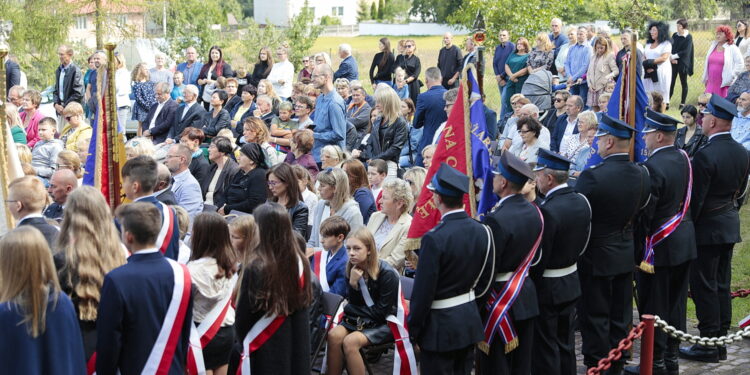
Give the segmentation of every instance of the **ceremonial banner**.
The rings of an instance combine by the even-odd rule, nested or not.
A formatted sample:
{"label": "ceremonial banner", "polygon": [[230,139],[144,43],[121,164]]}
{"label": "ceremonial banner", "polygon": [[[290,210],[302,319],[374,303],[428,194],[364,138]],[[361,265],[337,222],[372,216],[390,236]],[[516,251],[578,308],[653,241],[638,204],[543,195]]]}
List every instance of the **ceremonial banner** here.
{"label": "ceremonial banner", "polygon": [[109,204],[113,208],[117,207],[121,200],[121,179],[120,171],[126,160],[124,147],[125,141],[124,124],[118,124],[117,107],[116,103],[114,75],[115,70],[114,63],[114,44],[107,44],[109,62],[106,69],[100,68],[97,72],[97,105],[95,118],[92,122],[92,136],[89,146],[89,151],[85,166],[85,173],[83,179],[83,184],[92,186],[100,190]]}
{"label": "ceremonial banner", "polygon": [[468,78],[472,88],[470,96],[471,101],[470,112],[471,134],[471,162],[473,166],[473,175],[476,181],[481,183],[480,197],[478,202],[477,215],[480,220],[492,209],[499,200],[497,196],[493,191],[493,183],[494,175],[492,172],[490,153],[490,144],[491,140],[487,132],[487,128],[486,119],[484,113],[484,106],[479,89],[479,87],[472,70],[468,70]]}
{"label": "ceremonial banner", "polygon": [[[609,102],[607,110],[607,114],[612,117],[622,120],[634,127],[638,131],[634,136],[634,146],[632,150],[633,161],[637,162],[641,162],[645,161],[648,155],[645,144],[640,132],[643,130],[645,121],[645,112],[648,105],[648,96],[646,93],[640,76],[637,75],[637,71],[630,71],[629,55],[628,53],[622,64],[623,70],[619,77]],[[603,159],[598,154],[597,140],[595,138],[592,144],[590,156],[586,165],[587,168],[600,163]],[[635,95],[631,99],[631,94],[632,84],[635,88]],[[630,109],[633,104],[635,105],[632,117]]]}
{"label": "ceremonial banner", "polygon": [[4,130],[0,139],[0,187],[2,187],[0,190],[2,208],[0,210],[0,236],[14,228],[14,221],[9,209],[7,200],[8,198],[8,186],[13,180],[24,176],[16,148],[11,134],[10,127],[3,123]]}
{"label": "ceremonial banner", "polygon": [[[433,193],[427,187],[443,162],[466,174],[470,174],[470,149],[466,148],[468,129],[467,125],[468,115],[468,106],[465,97],[465,89],[466,83],[462,82],[459,88],[457,99],[448,118],[447,123],[438,142],[437,147],[420,193],[407,238],[407,249],[419,249],[421,237],[440,222],[441,215],[433,202]],[[473,211],[468,193],[464,198],[465,210],[472,217]]]}

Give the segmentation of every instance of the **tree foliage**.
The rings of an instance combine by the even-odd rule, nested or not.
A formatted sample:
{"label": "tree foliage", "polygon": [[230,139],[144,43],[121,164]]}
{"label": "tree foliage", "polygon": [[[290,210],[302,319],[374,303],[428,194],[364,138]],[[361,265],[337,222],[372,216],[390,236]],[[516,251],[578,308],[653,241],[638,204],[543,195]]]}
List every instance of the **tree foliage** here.
{"label": "tree foliage", "polygon": [[357,22],[359,22],[370,19],[370,8],[364,0],[360,0],[358,3],[357,18]]}
{"label": "tree foliage", "polygon": [[[188,46],[194,46],[200,53],[207,53],[212,45],[216,44],[220,37],[219,30],[214,30],[213,25],[226,23],[226,14],[221,4],[226,3],[198,0],[167,0],[166,7],[167,32],[164,37],[165,43],[159,47],[172,58],[177,58]],[[152,20],[158,24],[161,23],[164,1],[150,1],[149,13]],[[236,1],[230,1],[236,5]]]}
{"label": "tree foliage", "polygon": [[[439,1],[431,0],[413,0],[411,6],[410,15],[414,15],[417,16],[424,21],[432,21],[442,23],[449,21],[449,16],[457,12],[465,1],[463,0],[443,0]],[[494,1],[499,6],[501,6],[500,2]],[[502,6],[506,5],[503,1]]]}
{"label": "tree foliage", "polygon": [[72,14],[73,6],[65,1],[53,0],[30,0],[26,1],[0,0],[0,8],[3,12],[2,19],[13,22],[13,29],[7,42],[10,47],[10,53],[18,62],[26,74],[31,87],[46,87],[54,82],[54,70],[60,64],[56,53],[58,46],[66,42],[69,29],[74,20]]}
{"label": "tree foliage", "polygon": [[384,20],[385,0],[379,0],[378,8],[377,13],[377,20]]}
{"label": "tree foliage", "polygon": [[383,19],[381,20],[391,21],[391,22],[405,19],[410,9],[411,5],[409,0],[386,0],[385,4],[385,8],[383,11]]}
{"label": "tree foliage", "polygon": [[376,19],[377,13],[377,6],[375,1],[374,0],[371,4],[370,11],[370,18],[368,19]]}

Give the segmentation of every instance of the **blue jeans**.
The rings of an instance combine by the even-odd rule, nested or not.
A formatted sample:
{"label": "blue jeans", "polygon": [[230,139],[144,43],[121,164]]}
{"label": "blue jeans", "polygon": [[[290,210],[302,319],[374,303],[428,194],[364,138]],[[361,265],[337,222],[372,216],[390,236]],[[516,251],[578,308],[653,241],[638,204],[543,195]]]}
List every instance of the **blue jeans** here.
{"label": "blue jeans", "polygon": [[506,108],[506,107],[502,105],[503,101],[504,96],[505,98],[505,93],[507,89],[507,82],[505,86],[500,86],[498,85],[499,90],[501,99],[500,101],[501,103],[501,107],[499,112],[500,114],[497,119],[505,118],[503,117],[512,109],[510,108]]}
{"label": "blue jeans", "polygon": [[587,84],[584,80],[581,84],[570,87],[570,91],[571,95],[577,95],[581,97],[583,101],[584,105],[585,108],[586,106],[588,90],[588,86]]}

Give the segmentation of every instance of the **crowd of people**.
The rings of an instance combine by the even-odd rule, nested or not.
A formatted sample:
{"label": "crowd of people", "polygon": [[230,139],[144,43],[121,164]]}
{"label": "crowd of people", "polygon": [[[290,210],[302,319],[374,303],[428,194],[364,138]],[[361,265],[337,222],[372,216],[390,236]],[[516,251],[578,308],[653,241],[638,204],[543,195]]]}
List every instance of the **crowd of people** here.
{"label": "crowd of people", "polygon": [[[326,340],[326,374],[365,374],[363,347],[393,342],[397,323],[406,328],[419,353],[422,374],[470,374],[474,367],[481,374],[575,374],[574,329],[581,329],[584,364],[593,368],[626,334],[632,319],[632,280],[637,280],[641,312],[657,314],[684,331],[688,284],[693,293],[701,336],[726,335],[732,314],[728,288],[733,244],[740,242],[738,210],[747,181],[750,143],[750,43],[746,21],[738,21],[736,33],[726,26],[718,26],[703,69],[704,92],[694,105],[687,103],[687,76],[693,74],[694,47],[687,20],[680,19],[672,37],[665,22],[651,22],[644,45],[631,52],[632,31],[623,30],[618,47],[607,28],[567,27],[555,17],[550,32],[538,32],[532,42],[500,31],[491,64],[502,100],[499,111],[483,106],[488,134],[498,158],[492,188],[500,201],[481,224],[463,212],[463,197],[473,186],[467,176],[445,164],[431,165],[468,63],[481,64],[473,39],[465,40],[465,55],[446,33],[436,64],[423,70],[414,39],[380,40],[366,79],[361,78],[350,44],[340,44],[337,69],[326,52],[303,57],[299,73],[289,58],[289,46],[262,47],[252,68],[230,65],[219,46],[211,47],[204,62],[192,46],[173,72],[160,52],[151,67],[142,61],[129,70],[123,54],[114,54],[117,114],[119,122],[138,121],[137,135],[125,144],[127,161],[122,168],[122,205],[112,213],[102,194],[82,181],[98,104],[97,93],[107,58],[101,51],[91,55],[86,73],[73,63],[73,48],[61,45],[53,95],[57,118],[42,115],[40,93],[11,82],[5,107],[6,122],[26,176],[10,182],[6,204],[18,225],[0,240],[0,323],[4,326],[0,355],[11,372],[82,374],[88,368],[102,374],[154,372],[191,373],[202,366],[209,373],[309,374],[319,341]],[[650,100],[644,134],[606,113],[615,84],[632,54]],[[726,359],[725,347],[679,347],[679,342],[659,332],[654,343],[654,374],[678,374],[678,356],[712,362]],[[407,237],[424,186],[443,219],[414,249]],[[643,136],[650,156],[642,167],[631,162],[627,154],[632,138]],[[341,317],[322,315],[324,292],[346,300]],[[681,84],[680,121],[665,115],[678,77]],[[410,287],[408,323],[401,318],[403,286]],[[595,142],[603,163],[586,169]],[[607,373],[621,374],[625,361],[619,359]]]}

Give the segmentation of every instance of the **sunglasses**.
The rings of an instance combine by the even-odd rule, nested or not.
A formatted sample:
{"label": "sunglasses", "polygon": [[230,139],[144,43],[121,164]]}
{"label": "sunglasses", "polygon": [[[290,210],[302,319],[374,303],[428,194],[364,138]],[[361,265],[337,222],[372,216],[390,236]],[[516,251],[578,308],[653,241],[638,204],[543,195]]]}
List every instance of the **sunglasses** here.
{"label": "sunglasses", "polygon": [[64,117],[66,121],[70,121],[74,116],[66,116]]}
{"label": "sunglasses", "polygon": [[563,102],[566,100],[562,99],[557,99],[557,98],[553,101],[558,102]]}
{"label": "sunglasses", "polygon": [[703,107],[707,106],[707,103],[702,103],[700,102],[696,104],[699,106],[705,106]]}

